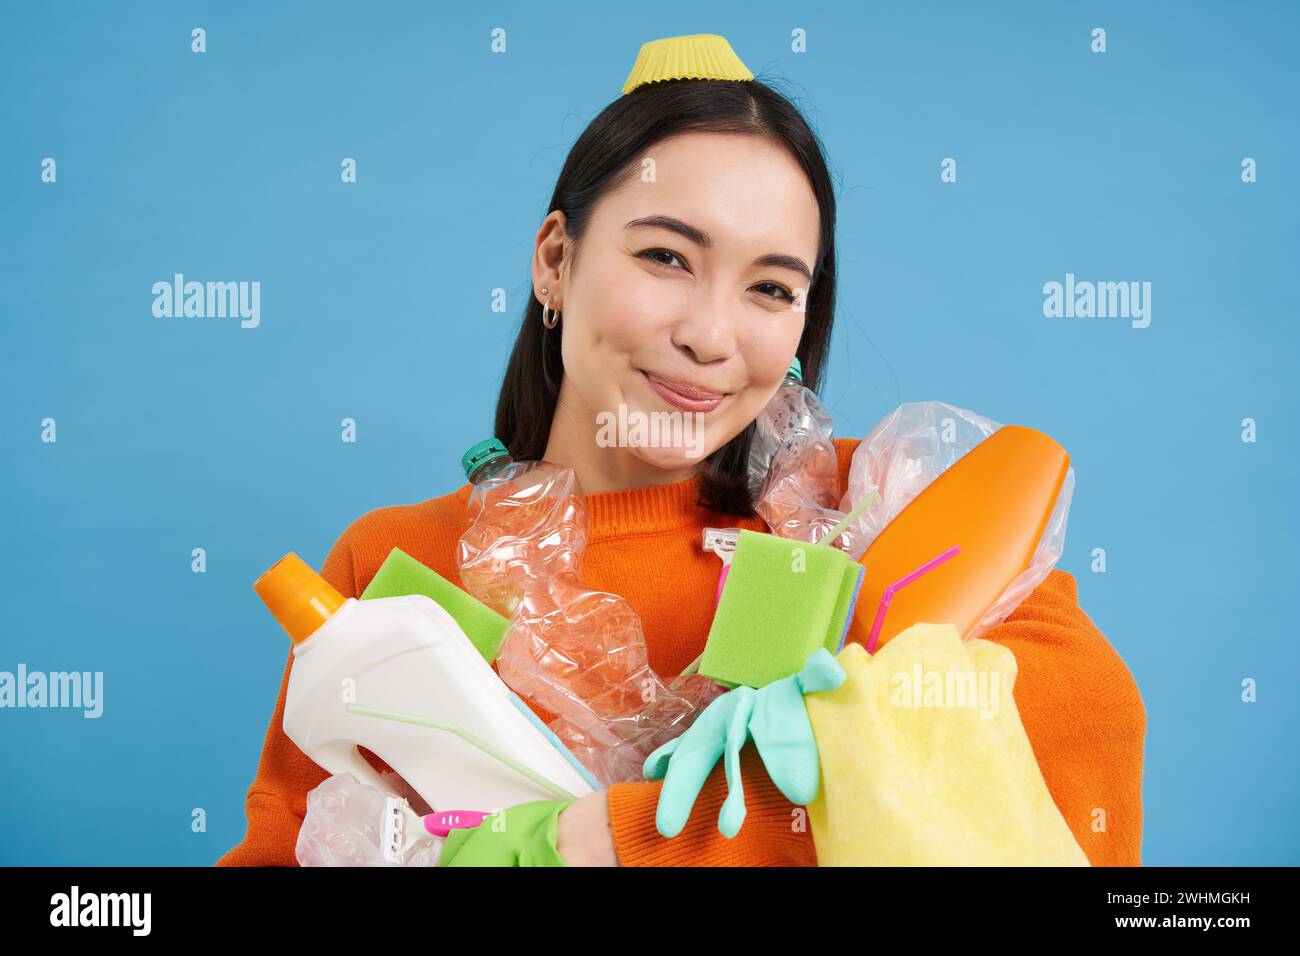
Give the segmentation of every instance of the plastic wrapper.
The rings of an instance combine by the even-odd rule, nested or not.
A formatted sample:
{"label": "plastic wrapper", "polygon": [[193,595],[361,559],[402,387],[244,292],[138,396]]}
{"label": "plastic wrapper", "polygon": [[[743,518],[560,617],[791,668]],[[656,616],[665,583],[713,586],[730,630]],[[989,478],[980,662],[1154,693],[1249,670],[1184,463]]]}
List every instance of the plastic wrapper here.
{"label": "plastic wrapper", "polygon": [[[1001,425],[966,409],[938,402],[904,403],[879,422],[855,449],[845,491],[839,506],[844,514],[873,490],[879,493],[878,500],[851,525],[851,557],[858,559],[881,531],[934,479]],[[965,639],[973,639],[1005,619],[1047,576],[1063,553],[1068,513],[1076,477],[1072,467],[1067,472],[1052,513],[1028,567],[1009,586]],[[840,541],[850,540],[848,532]]]}
{"label": "plastic wrapper", "polygon": [[[382,847],[391,794],[359,781],[350,772],[329,777],[308,793],[306,814],[296,843],[295,856],[300,867],[435,867],[444,841],[424,832],[413,833],[404,849],[394,861],[386,858]],[[395,789],[400,791],[402,781],[395,775],[389,775],[396,785]]]}
{"label": "plastic wrapper", "polygon": [[544,462],[513,462],[475,485],[469,503],[470,526],[458,543],[458,562],[462,583],[469,593],[511,620],[497,660],[498,674],[524,700],[556,715],[549,727],[602,784],[640,780],[643,761],[654,749],[683,732],[701,709],[722,691],[714,682],[695,674],[668,683],[651,669],[639,616],[624,598],[584,587],[578,579],[581,557],[586,545],[586,506],[573,469]]}

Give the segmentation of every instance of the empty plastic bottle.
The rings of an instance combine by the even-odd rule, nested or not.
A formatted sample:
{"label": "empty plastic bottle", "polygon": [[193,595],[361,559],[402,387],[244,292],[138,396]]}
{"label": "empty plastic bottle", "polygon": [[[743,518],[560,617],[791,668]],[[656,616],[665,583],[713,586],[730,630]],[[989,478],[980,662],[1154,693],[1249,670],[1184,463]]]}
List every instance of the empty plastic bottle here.
{"label": "empty plastic bottle", "polygon": [[458,545],[458,565],[465,590],[512,620],[497,661],[499,675],[521,698],[557,716],[548,726],[602,784],[640,779],[643,761],[655,748],[683,732],[703,707],[722,691],[709,679],[693,674],[668,683],[651,669],[639,616],[623,597],[583,587],[578,575],[587,539],[585,499],[572,468],[543,461],[515,462],[501,442],[492,439],[475,445],[461,458],[465,473],[473,487],[468,507],[470,525]]}
{"label": "empty plastic bottle", "polygon": [[749,461],[749,482],[756,510],[777,537],[828,544],[852,552],[854,529],[849,528],[833,542],[824,540],[826,534],[841,518],[838,458],[832,438],[832,419],[813,391],[802,385],[801,363],[795,357],[781,387],[756,420]]}

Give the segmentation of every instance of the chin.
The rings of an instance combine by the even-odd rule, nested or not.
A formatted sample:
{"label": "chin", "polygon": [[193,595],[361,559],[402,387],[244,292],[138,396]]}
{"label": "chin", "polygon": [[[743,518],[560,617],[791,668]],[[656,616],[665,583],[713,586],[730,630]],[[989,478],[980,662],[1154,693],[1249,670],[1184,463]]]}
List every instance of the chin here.
{"label": "chin", "polygon": [[628,449],[638,459],[652,466],[666,471],[679,470],[692,467],[704,460],[714,449],[705,445],[700,448],[700,452],[697,456],[695,446],[679,447],[663,447],[635,446]]}

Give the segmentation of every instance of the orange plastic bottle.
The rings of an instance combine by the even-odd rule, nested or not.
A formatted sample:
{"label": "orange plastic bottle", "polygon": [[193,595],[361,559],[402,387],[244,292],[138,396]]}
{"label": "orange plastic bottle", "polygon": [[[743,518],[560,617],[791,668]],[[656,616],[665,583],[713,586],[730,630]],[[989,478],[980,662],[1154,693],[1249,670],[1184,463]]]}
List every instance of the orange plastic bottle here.
{"label": "orange plastic bottle", "polygon": [[1069,467],[1069,456],[1051,437],[1027,427],[1010,425],[998,429],[938,476],[885,527],[861,557],[865,572],[847,639],[868,645],[876,613],[889,586],[956,544],[960,552],[893,594],[877,640],[877,648],[916,622],[953,623],[964,637],[1030,562],[1049,519]]}

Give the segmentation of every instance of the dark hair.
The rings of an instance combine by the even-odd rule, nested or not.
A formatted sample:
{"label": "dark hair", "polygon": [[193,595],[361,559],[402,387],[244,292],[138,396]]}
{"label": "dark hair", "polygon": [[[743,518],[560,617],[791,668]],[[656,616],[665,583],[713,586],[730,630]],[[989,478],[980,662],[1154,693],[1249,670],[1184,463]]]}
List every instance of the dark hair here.
{"label": "dark hair", "polygon": [[[653,82],[613,101],[587,127],[572,148],[560,174],[548,210],[566,214],[566,234],[577,248],[597,202],[605,193],[639,173],[640,160],[653,145],[671,136],[696,131],[747,133],[768,138],[788,149],[807,175],[820,210],[820,242],[811,285],[805,299],[805,326],[797,351],[805,385],[816,392],[829,348],[835,300],[835,198],[820,143],[798,110],[787,98],[760,81],[683,80]],[[548,331],[541,320],[542,305],[531,293],[519,333],[506,368],[496,411],[494,431],[516,460],[537,460],[544,456],[563,374],[561,343],[562,323]],[[754,427],[753,422],[703,461],[700,506],[728,514],[754,516],[746,468]]]}

